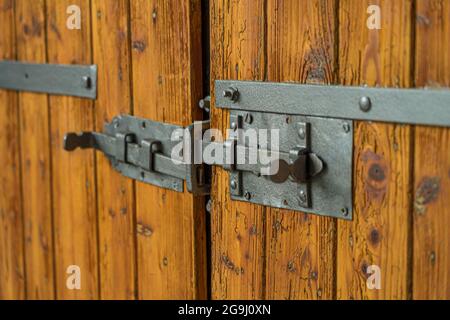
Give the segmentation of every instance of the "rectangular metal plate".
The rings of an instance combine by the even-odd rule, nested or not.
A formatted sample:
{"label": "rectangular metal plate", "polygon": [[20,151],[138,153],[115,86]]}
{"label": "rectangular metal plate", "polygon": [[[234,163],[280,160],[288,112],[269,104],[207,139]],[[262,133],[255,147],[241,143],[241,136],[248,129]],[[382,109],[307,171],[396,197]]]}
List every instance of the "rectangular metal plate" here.
{"label": "rectangular metal plate", "polygon": [[[216,106],[221,108],[262,112],[267,112],[335,118],[399,123],[450,127],[450,90],[406,89],[393,89],[358,87],[307,85],[284,83],[273,83],[242,81],[225,81],[219,80],[215,82],[216,94]],[[239,93],[239,99],[234,102],[223,96],[222,92],[231,87],[237,89]],[[360,108],[359,104],[361,97],[368,97],[372,103],[369,111],[365,112]]]}
{"label": "rectangular metal plate", "polygon": [[97,65],[69,65],[47,64],[36,64],[11,61],[0,61],[0,88],[21,91],[26,91],[59,95],[73,96],[92,99],[96,99],[97,93]]}
{"label": "rectangular metal plate", "polygon": [[[311,213],[324,216],[329,216],[348,220],[352,220],[352,173],[353,151],[353,125],[352,121],[314,117],[298,116],[258,112],[252,112],[253,123],[242,123],[242,130],[253,129],[279,129],[280,145],[280,151],[287,153],[292,149],[304,143],[298,134],[301,124],[310,123],[310,139],[311,151],[317,154],[326,163],[325,171],[319,176],[314,178],[310,185],[310,208],[304,208],[299,199],[300,191],[305,189],[305,185],[289,181],[282,184],[273,183],[263,176],[259,176],[250,172],[241,172],[242,195],[232,194],[232,200],[245,201],[245,193],[250,194],[250,202],[257,204]],[[247,112],[236,110],[231,110],[231,117],[245,117]]]}
{"label": "rectangular metal plate", "polygon": [[[171,141],[172,134],[174,130],[181,129],[178,126],[142,119],[127,115],[122,115],[117,117],[109,124],[105,126],[105,131],[108,135],[115,136],[116,132],[126,134],[131,132],[136,135],[137,140],[136,142],[140,145],[145,139],[161,141],[162,148],[160,154],[166,156],[170,159],[172,150],[178,142]],[[161,173],[147,171],[129,164],[112,160],[112,166],[121,173],[129,178],[160,187],[172,190],[179,192],[183,192],[184,188],[184,179],[178,178]],[[175,173],[173,166],[161,171],[172,171]],[[185,170],[184,165],[176,170]],[[166,163],[171,166],[171,162],[163,162],[162,165]]]}

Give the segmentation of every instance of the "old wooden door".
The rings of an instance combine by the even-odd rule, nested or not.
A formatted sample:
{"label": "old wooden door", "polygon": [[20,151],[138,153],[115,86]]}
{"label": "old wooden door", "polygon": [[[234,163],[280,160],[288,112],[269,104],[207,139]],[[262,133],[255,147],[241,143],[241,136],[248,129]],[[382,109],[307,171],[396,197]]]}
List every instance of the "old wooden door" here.
{"label": "old wooden door", "polygon": [[[175,5],[168,1],[126,0],[0,0],[0,58],[41,63],[98,64],[98,97],[95,103],[82,99],[0,91],[0,159],[3,168],[0,175],[0,298],[5,299],[101,299],[206,298],[206,293],[204,203],[202,198],[167,191],[132,181],[121,176],[112,169],[105,157],[92,151],[69,153],[62,150],[63,136],[69,131],[102,130],[103,124],[119,114],[132,114],[155,120],[188,126],[199,114],[197,104],[202,95],[201,3],[197,1],[180,1]],[[81,274],[81,288],[73,290],[66,282],[72,271],[71,266],[78,267]],[[80,28],[67,28],[67,19],[79,10]]]}
{"label": "old wooden door", "polygon": [[[0,0],[0,59],[43,63],[94,64],[98,66],[98,99],[94,102],[85,99],[0,90],[0,295],[0,299],[321,299],[450,299],[450,213],[445,201],[450,192],[450,129],[364,122],[355,123],[353,164],[355,216],[351,222],[232,201],[229,196],[228,174],[218,167],[213,170],[210,214],[205,209],[206,198],[169,191],[124,178],[112,169],[104,155],[90,151],[67,153],[61,148],[65,132],[101,131],[104,123],[121,113],[185,126],[203,117],[197,101],[214,90],[214,81],[220,79],[397,87],[450,87],[450,1],[443,0],[25,0]],[[213,95],[212,127],[224,130],[228,127],[228,112],[215,108]],[[378,266],[381,273],[381,289],[367,287],[370,266]],[[366,22],[373,13],[373,5],[380,9],[381,29],[369,29]],[[79,9],[80,28],[69,28],[66,20]],[[80,271],[80,287],[73,286],[70,275]]]}
{"label": "old wooden door", "polygon": [[[350,222],[231,201],[228,195],[228,174],[220,169],[215,171],[212,193],[213,204],[212,225],[212,297],[216,299],[262,299],[446,299],[450,298],[450,254],[449,209],[445,202],[450,190],[450,130],[444,129],[356,122],[354,145],[354,220]],[[450,86],[449,46],[450,32],[450,2],[438,0],[263,0],[211,0],[211,79],[259,80],[264,81],[399,87]],[[380,266],[381,274],[381,290],[369,290],[366,284],[370,265]],[[369,30],[367,26],[371,4],[381,9],[381,29]],[[227,129],[227,113],[213,108],[212,118],[215,126]]]}

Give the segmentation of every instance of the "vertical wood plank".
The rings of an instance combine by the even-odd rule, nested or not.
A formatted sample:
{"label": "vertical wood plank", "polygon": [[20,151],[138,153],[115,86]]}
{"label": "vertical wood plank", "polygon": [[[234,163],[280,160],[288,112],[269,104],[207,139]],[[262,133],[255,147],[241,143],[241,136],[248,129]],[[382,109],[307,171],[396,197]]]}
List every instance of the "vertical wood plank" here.
{"label": "vertical wood plank", "polygon": [[[266,299],[332,299],[334,295],[336,221],[333,219],[284,210],[267,209],[267,272]],[[268,81],[280,82],[323,83],[329,84],[336,81],[337,61],[336,57],[337,11],[337,2],[333,0],[293,0],[289,1],[269,0],[267,21],[268,27]]]}
{"label": "vertical wood plank", "polygon": [[[415,131],[414,209],[413,294],[413,299],[450,299],[450,211],[447,197],[450,193],[450,130],[430,127],[417,127]],[[450,63],[449,59],[450,49],[450,2],[442,0],[418,0],[417,4],[416,25],[416,71],[415,78],[417,86],[438,87],[450,87]]]}
{"label": "vertical wood plank", "polygon": [[[229,181],[227,172],[218,168],[213,168],[211,233],[212,243],[212,299],[264,299],[264,290],[265,278],[264,274],[265,240],[265,207],[232,201],[229,196]],[[264,80],[266,76],[266,37],[265,26],[266,12],[265,1],[261,0],[250,1],[236,0],[213,0],[210,7],[211,25],[211,84],[214,88],[214,81],[220,79],[253,80]],[[224,132],[229,126],[229,120],[228,113],[219,108],[211,108],[212,128],[218,128]]]}
{"label": "vertical wood plank", "polygon": [[[412,152],[411,148],[412,130],[409,126],[389,125],[365,122],[355,124],[354,161],[354,218],[352,222],[342,221],[338,222],[337,297],[341,299],[406,299],[409,295],[409,252],[411,188]],[[339,73],[341,83],[347,85],[360,85],[364,84],[394,87],[411,87],[412,61],[412,18],[413,0],[392,1],[342,0],[339,7],[340,27]],[[381,290],[370,290],[366,284],[368,276],[367,269],[371,264],[381,267]],[[366,23],[369,16],[367,12],[369,5],[379,5],[381,9],[381,30],[369,30]],[[357,101],[354,108],[358,108]]]}
{"label": "vertical wood plank", "polygon": [[[23,199],[26,266],[28,299],[54,299],[54,263],[52,211],[51,180],[50,137],[48,98],[46,94],[25,93],[19,93],[19,106],[21,131],[20,135],[22,178],[22,189]],[[20,0],[15,1],[16,17],[17,53],[18,60],[23,61],[41,63],[46,63],[45,4],[43,0],[35,1]]]}
{"label": "vertical wood plank", "polygon": [[[0,288],[0,300],[22,299],[26,298],[24,260],[23,229],[23,220],[21,204],[20,145],[20,133],[17,94],[10,91],[0,90],[0,164],[9,170],[0,170]],[[14,0],[0,0],[0,19],[1,23],[0,34],[0,60],[16,60],[14,22]]]}
{"label": "vertical wood plank", "polygon": [[[153,120],[186,126],[201,116],[197,105],[202,93],[201,12],[200,1],[188,0],[181,0],[174,2],[159,0],[146,1],[142,0],[131,0],[132,61],[134,109],[135,115]],[[206,298],[206,256],[204,199],[187,193],[177,193],[137,182],[136,192],[138,247],[138,290],[140,299],[187,299]]]}
{"label": "vertical wood plank", "polygon": [[[136,260],[135,235],[134,183],[129,179],[122,176],[112,169],[109,161],[105,156],[97,155],[97,173],[99,228],[100,290],[102,299],[134,299],[136,292],[135,266]],[[96,131],[102,131],[105,122],[111,122],[114,117],[121,114],[131,114],[131,98],[130,79],[131,75],[128,18],[129,20],[129,1],[125,0],[106,1],[102,0],[93,0],[92,7],[93,58],[99,69],[98,82],[98,96],[95,104],[96,124]]]}
{"label": "vertical wood plank", "polygon": [[[93,104],[90,100],[68,97],[50,96],[51,124],[51,148],[53,164],[53,199],[55,234],[55,247],[57,299],[99,299],[98,281],[97,220],[96,196],[95,161],[94,151],[65,152],[62,147],[64,135],[68,132],[92,131],[94,127]],[[50,63],[75,64],[90,64],[92,60],[91,49],[90,0],[47,0],[48,59]],[[66,21],[69,16],[66,12],[69,5],[77,5],[81,10],[81,30],[71,30],[66,27]],[[67,268],[73,265],[79,266],[81,273],[81,290],[71,290],[66,287],[67,273]]]}

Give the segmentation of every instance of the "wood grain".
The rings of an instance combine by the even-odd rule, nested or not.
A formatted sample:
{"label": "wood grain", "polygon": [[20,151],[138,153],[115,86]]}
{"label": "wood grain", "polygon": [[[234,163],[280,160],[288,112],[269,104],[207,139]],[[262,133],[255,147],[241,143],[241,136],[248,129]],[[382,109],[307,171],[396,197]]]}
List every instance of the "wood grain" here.
{"label": "wood grain", "polygon": [[[55,294],[54,289],[54,260],[51,177],[50,133],[48,95],[29,93],[19,93],[19,105],[21,133],[20,137],[22,177],[22,185],[24,221],[27,284],[27,299],[53,299]],[[45,3],[41,0],[37,1],[17,0],[15,4],[17,44],[17,56],[19,61],[46,63]]]}
{"label": "wood grain", "polygon": [[[92,131],[94,127],[93,104],[90,100],[69,97],[50,96],[51,127],[51,147],[53,166],[53,190],[55,195],[53,199],[55,234],[55,255],[57,295],[57,299],[99,299],[98,254],[96,188],[95,173],[96,169],[94,151],[65,152],[62,147],[64,135],[68,132]],[[48,59],[50,63],[75,64],[88,64],[92,63],[91,48],[90,0],[47,0]],[[81,10],[81,30],[71,30],[66,27],[67,16],[66,11],[69,5],[78,5]],[[79,266],[81,271],[81,290],[71,290],[67,288],[66,281],[68,277],[67,268],[72,265]]]}
{"label": "wood grain", "polygon": [[[108,159],[101,155],[97,155],[97,172],[99,231],[100,290],[102,299],[134,299],[136,295],[136,283],[135,210],[133,181],[121,175],[112,168]],[[96,131],[102,131],[105,123],[110,122],[116,115],[132,113],[130,80],[131,74],[130,40],[128,24],[129,14],[129,2],[125,0],[112,1],[94,0],[92,4],[93,59],[99,70],[98,81],[98,96],[95,104],[96,124]]]}
{"label": "wood grain", "polygon": [[[450,211],[447,201],[447,197],[450,192],[450,130],[430,127],[417,127],[415,131],[414,208],[414,232],[413,255],[414,259],[413,294],[413,299],[450,299]],[[450,2],[442,0],[418,0],[417,4],[416,23],[416,55],[415,78],[417,86],[438,87],[450,87],[450,63],[448,57],[450,53]]]}
{"label": "wood grain", "polygon": [[[212,246],[212,299],[264,299],[265,278],[264,274],[266,209],[262,207],[240,202],[232,201],[229,196],[229,181],[227,172],[218,168],[213,169],[211,230]],[[214,81],[220,79],[253,80],[264,80],[266,72],[266,60],[265,1],[260,0],[252,1],[242,1],[216,0],[211,2],[210,10],[211,22],[211,78],[212,92],[214,92]],[[229,126],[229,114],[221,109],[211,108],[212,127],[225,131]]]}
{"label": "wood grain", "polygon": [[[337,299],[407,299],[409,295],[409,246],[411,211],[412,130],[409,126],[391,125],[364,122],[355,124],[354,161],[354,222],[338,221]],[[413,1],[408,0],[394,1],[376,1],[344,0],[340,2],[339,13],[340,22],[339,31],[339,75],[341,83],[347,85],[359,85],[363,84],[394,87],[408,87],[412,85],[412,17]],[[380,30],[369,30],[366,26],[368,5],[379,5],[381,9],[382,24]],[[370,290],[366,283],[368,277],[367,268],[372,265],[381,267],[381,290]]]}
{"label": "wood grain", "polygon": [[[142,0],[131,0],[132,62],[134,109],[135,115],[153,120],[187,126],[195,119],[199,119],[200,111],[197,106],[202,94],[201,19],[200,2],[192,0],[181,0],[174,3],[161,0],[146,1]],[[206,298],[206,252],[204,199],[187,193],[177,193],[137,182],[136,192],[138,260],[137,265],[139,299],[187,299]]]}
{"label": "wood grain", "polygon": [[[333,299],[334,293],[336,220],[302,213],[267,208],[267,226],[266,299]],[[336,81],[337,61],[336,49],[337,21],[337,1],[299,0],[286,1],[278,0],[269,0],[267,12],[268,36],[267,44],[268,52],[268,81],[281,82],[322,83],[332,83]]]}
{"label": "wood grain", "polygon": [[[23,215],[21,204],[21,172],[20,149],[20,132],[18,106],[17,93],[0,89],[0,162],[3,168],[0,172],[0,287],[0,300],[22,299],[26,298],[24,255],[23,230]],[[14,0],[0,0],[0,60],[16,60],[14,4]]]}

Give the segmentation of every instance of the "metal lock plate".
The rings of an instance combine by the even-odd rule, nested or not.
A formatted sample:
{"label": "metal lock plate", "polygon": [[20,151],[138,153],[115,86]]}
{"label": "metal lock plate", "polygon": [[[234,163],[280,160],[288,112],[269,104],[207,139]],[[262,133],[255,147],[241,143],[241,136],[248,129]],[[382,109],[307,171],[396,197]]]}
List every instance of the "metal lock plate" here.
{"label": "metal lock plate", "polygon": [[[230,191],[232,200],[244,201],[267,206],[317,214],[351,220],[352,216],[352,179],[353,125],[352,121],[324,118],[253,112],[230,110],[230,123],[239,123],[239,128],[245,132],[247,129],[262,130],[266,129],[269,133],[271,129],[279,129],[279,152],[289,159],[289,153],[299,147],[307,147],[321,158],[325,164],[323,172],[308,183],[298,183],[290,179],[283,183],[274,183],[267,177],[246,171],[230,171]],[[242,120],[250,117],[252,119],[251,123]],[[271,142],[269,141],[266,146],[270,149]]]}

